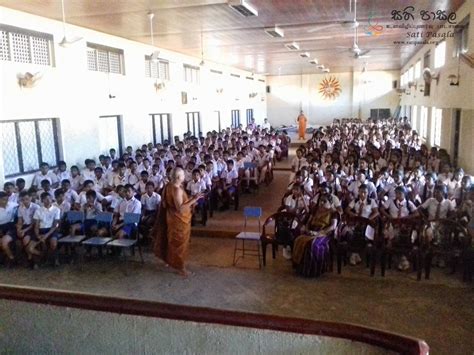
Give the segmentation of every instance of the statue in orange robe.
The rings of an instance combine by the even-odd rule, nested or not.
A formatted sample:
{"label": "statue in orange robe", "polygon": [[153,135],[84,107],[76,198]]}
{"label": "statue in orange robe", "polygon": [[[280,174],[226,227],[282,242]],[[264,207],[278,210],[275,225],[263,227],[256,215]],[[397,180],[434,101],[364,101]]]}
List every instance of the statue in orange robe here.
{"label": "statue in orange robe", "polygon": [[299,134],[299,139],[300,139],[304,140],[305,138],[306,129],[307,119],[303,112],[304,111],[300,111],[300,115],[298,116],[297,121],[299,126],[298,130]]}
{"label": "statue in orange robe", "polygon": [[155,225],[153,230],[154,240],[154,251],[155,255],[177,271],[181,275],[186,277],[188,274],[184,264],[187,257],[191,230],[192,208],[198,199],[202,197],[201,193],[190,199],[182,187],[184,179],[184,170],[176,167],[172,174],[172,181],[165,186],[162,195],[162,200]]}

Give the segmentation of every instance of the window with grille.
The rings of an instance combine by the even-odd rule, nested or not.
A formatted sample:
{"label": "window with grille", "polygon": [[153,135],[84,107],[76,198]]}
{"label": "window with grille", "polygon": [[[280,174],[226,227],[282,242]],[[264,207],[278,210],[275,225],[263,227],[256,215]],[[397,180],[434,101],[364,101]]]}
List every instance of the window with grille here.
{"label": "window with grille", "polygon": [[159,78],[163,80],[170,80],[169,75],[169,62],[165,60],[152,61],[150,56],[145,56],[145,76],[148,77],[155,78]]}
{"label": "window with grille", "polygon": [[199,84],[200,80],[199,75],[200,70],[199,67],[189,66],[191,65],[184,64],[184,78],[185,82],[197,84]]}
{"label": "window with grille", "polygon": [[87,61],[88,69],[92,71],[96,71],[112,73],[125,75],[124,62],[124,54],[123,50],[114,48],[91,43],[87,43]]}
{"label": "window with grille", "polygon": [[431,145],[440,147],[441,143],[441,139],[442,117],[442,109],[439,109],[434,107],[432,108],[431,129]]}
{"label": "window with grille", "polygon": [[0,60],[17,62],[20,63],[28,63],[40,65],[52,66],[53,64],[52,56],[53,46],[53,36],[48,34],[0,24]]}
{"label": "window with grille", "polygon": [[58,139],[58,120],[54,118],[50,119],[19,120],[11,121],[1,121],[2,130],[1,131],[3,160],[4,164],[4,174],[6,178],[14,176],[38,171],[41,162],[47,162],[51,167],[55,166],[60,157]]}

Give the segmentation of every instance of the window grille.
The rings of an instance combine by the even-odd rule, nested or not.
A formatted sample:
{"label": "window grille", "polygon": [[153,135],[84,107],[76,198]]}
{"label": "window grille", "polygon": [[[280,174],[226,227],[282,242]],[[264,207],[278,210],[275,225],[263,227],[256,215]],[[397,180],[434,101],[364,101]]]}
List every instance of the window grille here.
{"label": "window grille", "polygon": [[125,75],[124,64],[124,57],[123,50],[91,43],[87,43],[87,61],[88,69],[92,71],[96,71],[105,72]]}
{"label": "window grille", "polygon": [[2,126],[2,150],[4,165],[4,171],[5,177],[9,177],[38,171],[41,162],[46,162],[51,166],[55,166],[59,158],[59,149],[57,129],[58,125],[57,119],[36,119],[32,120],[26,120],[4,121],[0,122]]}

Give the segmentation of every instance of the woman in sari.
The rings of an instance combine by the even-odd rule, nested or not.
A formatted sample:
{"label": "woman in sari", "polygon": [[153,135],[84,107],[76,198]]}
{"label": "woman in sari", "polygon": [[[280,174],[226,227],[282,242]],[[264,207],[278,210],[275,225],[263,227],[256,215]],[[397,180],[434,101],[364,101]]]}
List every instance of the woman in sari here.
{"label": "woman in sari", "polygon": [[292,256],[293,264],[297,271],[304,276],[318,276],[323,273],[326,269],[329,257],[329,248],[330,236],[335,230],[337,226],[337,214],[333,208],[331,202],[331,195],[327,194],[322,194],[319,199],[316,207],[310,216],[306,228],[306,233],[296,238],[294,244]]}
{"label": "woman in sari", "polygon": [[192,210],[194,204],[204,195],[198,194],[190,199],[182,186],[185,177],[183,169],[176,167],[172,172],[170,177],[171,181],[164,187],[162,194],[162,201],[159,211],[159,215],[153,231],[155,244],[154,245],[154,252],[157,257],[176,270],[178,274],[186,277],[188,273],[185,267],[185,260],[187,257],[191,228]]}
{"label": "woman in sari", "polygon": [[297,119],[298,125],[299,139],[305,140],[306,129],[307,119],[304,114],[302,110],[301,110],[299,115]]}

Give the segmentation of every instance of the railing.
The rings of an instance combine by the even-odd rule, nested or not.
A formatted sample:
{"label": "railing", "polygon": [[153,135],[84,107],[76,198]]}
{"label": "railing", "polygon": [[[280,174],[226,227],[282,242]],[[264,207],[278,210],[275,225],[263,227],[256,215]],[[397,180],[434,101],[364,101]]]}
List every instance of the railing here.
{"label": "railing", "polygon": [[16,286],[0,285],[0,299],[79,309],[166,319],[261,329],[344,339],[382,348],[384,350],[407,354],[428,354],[429,347],[424,341],[396,334],[351,324],[339,323],[259,314],[171,304],[151,301],[94,295],[85,293],[51,290]]}

